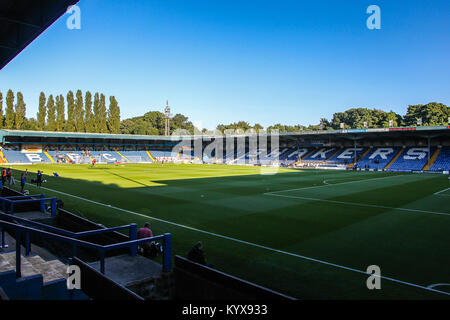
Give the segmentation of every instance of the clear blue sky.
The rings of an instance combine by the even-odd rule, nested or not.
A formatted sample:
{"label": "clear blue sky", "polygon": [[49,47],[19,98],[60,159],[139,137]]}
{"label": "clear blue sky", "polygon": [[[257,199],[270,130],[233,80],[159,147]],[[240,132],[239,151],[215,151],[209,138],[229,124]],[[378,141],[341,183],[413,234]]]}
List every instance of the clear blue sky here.
{"label": "clear blue sky", "polygon": [[[285,124],[316,124],[322,116],[330,119],[333,113],[352,107],[379,108],[405,114],[407,105],[438,101],[450,105],[450,0],[420,0],[404,1],[356,0],[334,1],[194,0],[190,1],[80,0],[82,30],[67,30],[66,14],[0,72],[0,90],[5,93],[9,88],[23,92],[26,100],[28,117],[36,117],[39,92],[58,94],[77,89],[103,92],[107,95],[115,95],[119,102],[123,119],[140,115],[150,110],[162,110],[167,98],[175,113],[183,113],[198,125],[212,130],[217,124],[243,120],[267,126],[279,122]],[[381,7],[382,30],[367,30],[366,25],[366,8],[373,3]]]}

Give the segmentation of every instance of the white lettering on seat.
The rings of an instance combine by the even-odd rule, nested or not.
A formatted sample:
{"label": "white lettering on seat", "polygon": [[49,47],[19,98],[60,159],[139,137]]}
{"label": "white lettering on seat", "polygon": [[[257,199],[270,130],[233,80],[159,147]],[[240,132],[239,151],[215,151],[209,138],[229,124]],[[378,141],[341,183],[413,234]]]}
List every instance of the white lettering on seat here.
{"label": "white lettering on seat", "polygon": [[406,160],[417,160],[424,159],[428,154],[428,149],[426,148],[412,148],[408,150],[407,153],[403,158]]}
{"label": "white lettering on seat", "polygon": [[343,152],[336,158],[341,159],[352,159],[354,157],[355,151],[356,149],[356,152],[363,150],[362,148],[351,148],[347,149]]}
{"label": "white lettering on seat", "polygon": [[41,156],[38,154],[25,154],[27,158],[28,158],[30,162],[41,162],[42,160]]}
{"label": "white lettering on seat", "polygon": [[327,153],[329,153],[334,150],[336,149],[332,148],[334,149],[328,149],[328,150],[324,148],[322,149],[321,149],[312,156],[311,155],[311,159],[316,158],[317,158],[319,155],[321,159],[326,159],[327,157]]}
{"label": "white lettering on seat", "polygon": [[389,155],[395,152],[393,148],[379,148],[368,158],[371,159],[376,159],[374,158],[379,157],[382,159],[387,160]]}

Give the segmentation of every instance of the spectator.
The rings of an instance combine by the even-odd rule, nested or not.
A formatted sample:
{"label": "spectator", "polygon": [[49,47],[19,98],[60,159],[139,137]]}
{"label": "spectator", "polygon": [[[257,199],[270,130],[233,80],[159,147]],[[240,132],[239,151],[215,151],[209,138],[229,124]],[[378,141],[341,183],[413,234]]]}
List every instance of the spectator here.
{"label": "spectator", "polygon": [[24,191],[24,189],[26,182],[26,174],[24,171],[21,176],[21,193],[25,192]]}
{"label": "spectator", "polygon": [[37,187],[41,187],[42,183],[42,173],[39,169],[37,172],[37,174],[36,183]]}
{"label": "spectator", "polygon": [[208,264],[205,258],[203,250],[203,245],[200,241],[196,243],[189,252],[188,255],[188,259],[194,262],[210,267],[214,267],[214,265],[212,264]]}
{"label": "spectator", "polygon": [[[150,242],[145,242],[139,245],[139,250],[143,255],[147,257],[152,258],[156,257],[161,250],[161,245],[158,243],[153,242],[155,241],[148,241]],[[143,239],[153,237],[153,233],[151,229],[150,230],[150,225],[147,221],[147,223],[145,223],[144,227],[139,229],[137,235],[138,239]]]}
{"label": "spectator", "polygon": [[5,167],[4,169],[3,167],[1,171],[1,175],[2,187],[4,187],[5,186],[7,175]]}
{"label": "spectator", "polygon": [[12,177],[12,172],[11,168],[8,168],[7,175],[8,184],[10,187],[11,183]]}

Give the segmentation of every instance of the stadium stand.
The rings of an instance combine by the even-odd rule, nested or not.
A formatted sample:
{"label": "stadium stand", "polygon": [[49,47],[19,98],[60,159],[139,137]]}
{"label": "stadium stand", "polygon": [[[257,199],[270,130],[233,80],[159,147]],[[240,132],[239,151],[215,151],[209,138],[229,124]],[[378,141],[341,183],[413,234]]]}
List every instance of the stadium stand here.
{"label": "stadium stand", "polygon": [[322,162],[325,161],[335,154],[338,151],[337,148],[319,148],[315,150],[302,160],[309,161],[318,161]]}
{"label": "stadium stand", "polygon": [[358,147],[356,148],[345,148],[338,152],[330,158],[328,160],[329,162],[336,163],[344,163],[346,164],[354,162],[354,158],[358,159],[366,152],[367,148],[362,147]]}
{"label": "stadium stand", "polygon": [[450,147],[443,147],[440,151],[435,160],[433,164],[429,167],[428,171],[449,171],[450,169]]}
{"label": "stadium stand", "polygon": [[[424,171],[435,172],[448,170],[449,126],[412,128],[399,130],[394,128],[358,130],[328,130],[323,132],[289,133],[279,135],[279,152],[272,151],[269,141],[265,141],[263,147],[250,145],[250,137],[239,137],[245,142],[244,146],[238,144],[238,138],[234,137],[235,142],[213,136],[185,138],[152,136],[99,134],[83,133],[44,132],[0,130],[0,136],[2,147],[0,151],[0,163],[22,164],[39,163],[49,164],[54,163],[91,163],[94,158],[97,163],[147,163],[160,162],[271,166],[293,166],[338,169],[408,171]],[[223,149],[220,154],[208,142],[222,141]]]}
{"label": "stadium stand", "polygon": [[[411,148],[406,148],[403,152],[387,170],[394,171],[418,171],[423,170],[428,161],[429,152],[428,148],[420,147],[413,147]],[[431,148],[431,154],[433,153],[435,148]]]}
{"label": "stadium stand", "polygon": [[399,147],[372,147],[370,152],[363,158],[357,162],[356,167],[363,169],[376,169],[380,170],[385,168],[393,159],[397,155],[401,148]]}

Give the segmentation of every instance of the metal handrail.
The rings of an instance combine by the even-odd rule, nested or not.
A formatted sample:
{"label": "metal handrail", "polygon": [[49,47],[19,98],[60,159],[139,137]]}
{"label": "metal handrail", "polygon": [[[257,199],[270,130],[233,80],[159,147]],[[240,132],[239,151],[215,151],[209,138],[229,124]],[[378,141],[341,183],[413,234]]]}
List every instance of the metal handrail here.
{"label": "metal handrail", "polygon": [[[128,226],[130,229],[130,241],[123,242],[109,245],[101,245],[74,238],[21,225],[1,220],[0,221],[0,226],[2,237],[2,246],[4,246],[4,227],[14,229],[16,236],[16,277],[21,278],[21,244],[22,234],[25,233],[26,247],[26,255],[30,255],[30,234],[36,234],[45,237],[53,238],[59,240],[72,244],[74,249],[73,256],[76,256],[76,250],[78,246],[94,249],[98,251],[100,256],[100,271],[103,275],[105,272],[105,251],[126,247],[130,247],[130,254],[134,256],[137,254],[137,244],[163,239],[163,271],[168,273],[171,269],[171,234],[167,233],[163,235],[140,239],[136,239],[137,235],[137,227],[135,223]],[[110,229],[117,229],[125,227],[123,226],[112,228]],[[112,230],[104,230],[106,232]]]}
{"label": "metal handrail", "polygon": [[36,221],[32,221],[28,219],[1,212],[0,213],[0,220],[13,220],[19,222],[25,223],[29,225],[33,226],[55,233],[59,233],[70,237],[77,238],[101,234],[109,232],[113,232],[128,229],[132,229],[134,224],[120,226],[116,227],[100,229],[84,231],[74,232],[44,224]]}
{"label": "metal handrail", "polygon": [[[6,212],[6,203],[9,203],[10,207],[10,214],[13,215],[14,211],[14,204],[27,203],[31,203],[33,202],[40,203],[40,208],[41,212],[45,212],[46,211],[45,206],[45,202],[47,201],[51,201],[51,215],[52,217],[56,215],[56,211],[57,207],[56,202],[56,197],[46,198],[44,194],[40,194],[42,195],[26,196],[20,196],[4,197],[0,197],[0,201],[2,202],[2,211]],[[31,197],[40,197],[35,199]]]}

